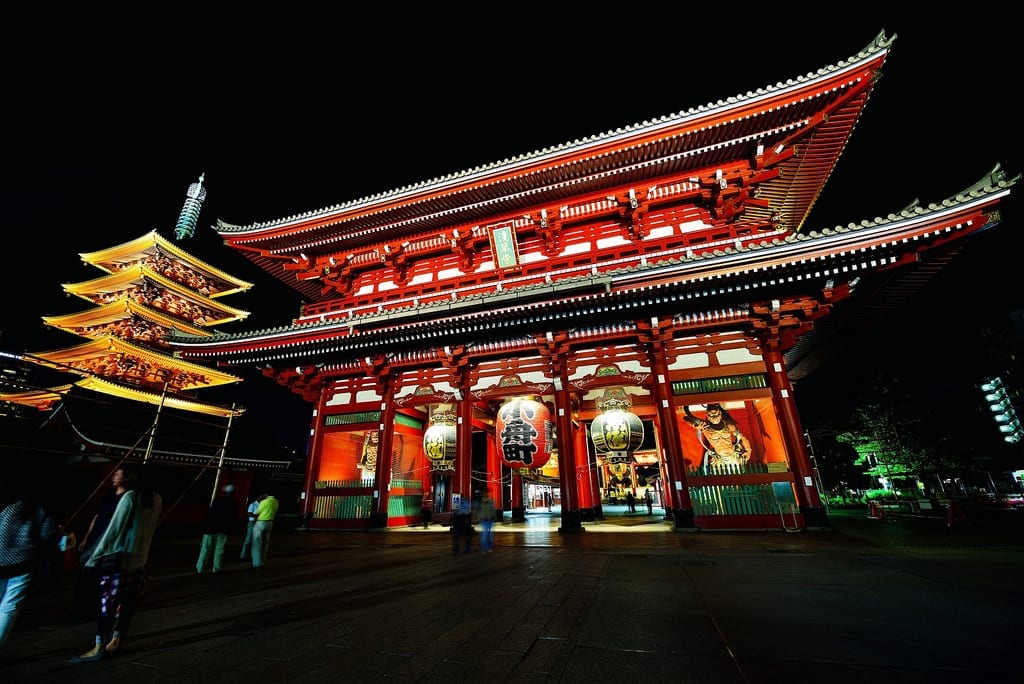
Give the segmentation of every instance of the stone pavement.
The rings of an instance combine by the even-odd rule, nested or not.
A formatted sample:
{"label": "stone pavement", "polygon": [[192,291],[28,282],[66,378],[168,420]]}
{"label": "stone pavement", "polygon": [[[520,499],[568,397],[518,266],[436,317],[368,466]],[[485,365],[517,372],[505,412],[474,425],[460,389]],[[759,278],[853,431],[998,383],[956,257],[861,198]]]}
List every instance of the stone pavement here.
{"label": "stone pavement", "polygon": [[453,555],[446,527],[348,532],[299,531],[283,520],[274,529],[267,565],[257,571],[237,560],[238,537],[228,542],[232,560],[219,575],[193,575],[199,538],[159,539],[153,550],[154,579],[120,656],[97,663],[69,664],[67,659],[91,647],[93,621],[70,618],[72,576],[65,577],[51,590],[30,595],[6,648],[0,651],[0,682],[345,682],[349,681],[464,682],[950,682],[999,677],[1020,681],[1020,636],[1024,622],[1021,574],[1024,546],[1020,523],[994,521],[948,530],[939,519],[871,520],[860,511],[832,513],[830,531],[675,533],[662,518],[614,513],[580,533],[559,534],[557,514],[528,513],[528,522],[496,524],[496,552]]}

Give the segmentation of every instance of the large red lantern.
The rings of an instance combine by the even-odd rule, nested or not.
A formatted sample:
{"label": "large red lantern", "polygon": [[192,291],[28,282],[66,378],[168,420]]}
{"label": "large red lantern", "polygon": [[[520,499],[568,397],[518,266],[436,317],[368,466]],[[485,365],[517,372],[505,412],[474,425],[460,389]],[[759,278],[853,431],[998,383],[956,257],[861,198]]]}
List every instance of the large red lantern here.
{"label": "large red lantern", "polygon": [[545,465],[550,458],[554,443],[553,435],[554,427],[549,411],[545,404],[531,397],[514,399],[503,404],[498,411],[496,423],[497,438],[501,448],[501,459],[504,464],[513,468],[524,468],[538,469]]}

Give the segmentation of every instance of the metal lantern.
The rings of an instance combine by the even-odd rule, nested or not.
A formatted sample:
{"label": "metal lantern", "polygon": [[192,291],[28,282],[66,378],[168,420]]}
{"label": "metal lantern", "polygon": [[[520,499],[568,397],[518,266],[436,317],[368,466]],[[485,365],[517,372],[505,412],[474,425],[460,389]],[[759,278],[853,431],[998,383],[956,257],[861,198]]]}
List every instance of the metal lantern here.
{"label": "metal lantern", "polygon": [[597,452],[605,455],[606,460],[612,462],[629,460],[629,452],[635,451],[643,443],[644,429],[641,419],[627,409],[632,406],[624,392],[613,393],[606,391],[605,396],[597,405],[605,411],[594,418],[591,425],[591,438]]}
{"label": "metal lantern", "polygon": [[545,465],[550,458],[554,443],[553,437],[554,427],[549,410],[546,405],[532,397],[514,399],[505,403],[499,408],[496,423],[496,435],[501,448],[501,458],[504,464],[513,468],[523,468],[538,469]]}
{"label": "metal lantern", "polygon": [[456,456],[456,437],[455,416],[449,411],[437,410],[430,417],[432,424],[425,432],[423,438],[423,447],[426,457],[432,461],[454,460]]}

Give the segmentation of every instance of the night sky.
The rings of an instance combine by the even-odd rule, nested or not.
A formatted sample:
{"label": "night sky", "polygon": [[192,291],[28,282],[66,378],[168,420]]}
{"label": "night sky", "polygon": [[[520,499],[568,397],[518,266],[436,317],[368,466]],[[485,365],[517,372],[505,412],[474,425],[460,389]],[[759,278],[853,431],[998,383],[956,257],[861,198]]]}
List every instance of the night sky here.
{"label": "night sky", "polygon": [[[990,15],[923,22],[866,11],[815,27],[799,26],[766,5],[750,20],[727,13],[669,19],[650,9],[634,16],[632,8],[576,22],[550,16],[514,17],[479,25],[436,17],[429,31],[413,17],[397,28],[388,17],[304,26],[234,27],[225,35],[207,27],[183,44],[139,30],[108,41],[103,34],[69,31],[48,34],[46,61],[23,53],[5,88],[8,102],[3,181],[5,265],[0,274],[7,298],[0,329],[0,351],[46,351],[76,344],[80,339],[44,326],[39,317],[83,310],[87,302],[64,296],[61,285],[102,275],[76,256],[137,237],[155,228],[170,238],[188,186],[205,172],[208,195],[195,237],[178,244],[189,253],[257,285],[248,293],[227,298],[226,304],[253,312],[248,320],[219,327],[233,333],[287,324],[299,313],[299,297],[222,244],[210,226],[218,219],[240,224],[276,219],[341,203],[706,104],[816,70],[857,53],[881,31],[898,36],[870,102],[805,228],[812,229],[887,215],[915,201],[936,202],[970,185],[999,163],[1012,175],[1023,171],[1016,93],[1021,65],[1016,22]],[[1003,225],[971,241],[958,261],[891,320],[868,332],[857,354],[839,357],[803,381],[796,391],[801,405],[815,405],[881,359],[909,366],[953,364],[972,350],[978,326],[1022,303],[1017,279],[1021,221],[1016,196],[1005,206]],[[310,407],[271,382],[257,377],[233,389],[256,425],[303,451]]]}

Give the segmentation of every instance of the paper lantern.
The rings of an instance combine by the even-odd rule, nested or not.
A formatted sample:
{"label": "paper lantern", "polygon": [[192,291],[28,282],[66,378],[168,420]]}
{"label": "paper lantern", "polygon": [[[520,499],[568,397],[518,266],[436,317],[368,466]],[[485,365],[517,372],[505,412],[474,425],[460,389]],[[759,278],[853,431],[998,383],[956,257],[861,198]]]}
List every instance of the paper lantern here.
{"label": "paper lantern", "polygon": [[432,425],[425,432],[423,438],[423,447],[426,457],[432,461],[454,460],[456,455],[456,430],[454,417],[451,413],[438,411],[431,416]]}
{"label": "paper lantern", "polygon": [[540,468],[548,462],[553,446],[553,437],[554,425],[551,420],[550,412],[544,404],[532,398],[517,398],[502,405],[499,409],[496,422],[497,438],[501,448],[501,458],[504,464],[513,468]]}
{"label": "paper lantern", "polygon": [[591,438],[596,450],[612,461],[623,460],[628,460],[630,452],[634,451],[643,443],[644,429],[642,421],[634,414],[620,408],[614,408],[596,416],[591,425]]}
{"label": "paper lantern", "polygon": [[604,454],[613,460],[628,459],[629,453],[640,447],[643,442],[644,430],[642,421],[629,410],[632,406],[629,395],[621,387],[607,388],[596,404],[602,412],[591,423],[591,439],[597,452]]}

